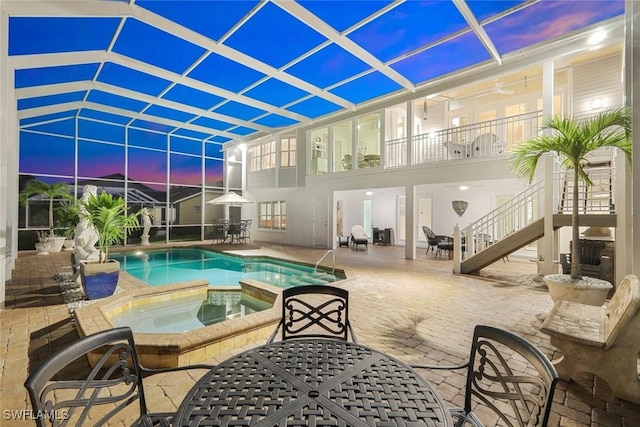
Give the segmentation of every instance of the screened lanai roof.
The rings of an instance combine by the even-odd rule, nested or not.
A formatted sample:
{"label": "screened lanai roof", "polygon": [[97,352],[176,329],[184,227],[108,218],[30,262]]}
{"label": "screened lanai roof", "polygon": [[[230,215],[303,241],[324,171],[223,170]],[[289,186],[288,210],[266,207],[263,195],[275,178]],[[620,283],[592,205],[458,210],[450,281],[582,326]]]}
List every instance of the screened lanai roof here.
{"label": "screened lanai roof", "polygon": [[505,58],[531,46],[544,44],[624,15],[624,0],[590,1],[478,1],[474,0],[418,1],[344,1],[305,0],[235,1],[203,0],[186,1],[22,0],[1,3],[9,16],[9,55],[14,69],[20,126],[32,128],[70,117],[83,117],[218,142],[252,139],[342,112],[359,110],[389,95],[414,92],[441,78],[477,65],[490,64],[498,67]]}

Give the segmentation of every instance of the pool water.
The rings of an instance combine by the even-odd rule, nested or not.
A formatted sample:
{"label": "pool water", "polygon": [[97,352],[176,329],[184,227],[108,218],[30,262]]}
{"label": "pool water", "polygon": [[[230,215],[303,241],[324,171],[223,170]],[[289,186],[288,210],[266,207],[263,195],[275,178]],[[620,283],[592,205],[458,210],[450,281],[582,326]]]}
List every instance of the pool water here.
{"label": "pool water", "polygon": [[134,332],[149,333],[180,333],[196,329],[213,324],[255,313],[273,307],[270,303],[254,298],[239,291],[209,291],[205,299],[200,295],[136,306],[126,309],[116,317],[109,319],[115,327],[122,326],[130,326]]}
{"label": "pool water", "polygon": [[111,254],[110,257],[119,261],[121,269],[152,286],[159,286],[199,279],[209,280],[210,285],[236,285],[242,280],[256,280],[284,288],[310,284],[324,284],[344,279],[344,275],[338,276],[319,270],[314,274],[313,267],[265,257],[239,257],[200,249],[184,248],[174,248],[165,250]]}

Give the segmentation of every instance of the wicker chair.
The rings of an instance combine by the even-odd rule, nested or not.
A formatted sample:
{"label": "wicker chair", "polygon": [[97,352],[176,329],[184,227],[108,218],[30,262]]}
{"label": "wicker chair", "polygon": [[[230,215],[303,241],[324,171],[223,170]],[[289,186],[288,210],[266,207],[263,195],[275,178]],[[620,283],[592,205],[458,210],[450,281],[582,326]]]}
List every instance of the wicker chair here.
{"label": "wicker chair", "polygon": [[438,245],[438,237],[430,228],[426,226],[422,226],[422,229],[428,244],[428,245],[426,253],[427,255],[431,249],[434,253],[436,252],[438,248],[437,243]]}
{"label": "wicker chair", "polygon": [[[94,426],[109,425],[116,417],[125,418],[123,410],[131,405],[139,406],[139,418],[131,425],[138,426],[169,426],[174,413],[148,413],[143,384],[143,374],[150,374],[190,369],[211,369],[209,365],[195,365],[175,368],[159,369],[147,369],[140,365],[132,330],[126,326],[96,333],[74,342],[51,356],[34,369],[25,382],[35,414],[43,414],[35,420],[37,426],[41,427],[58,425],[73,426],[90,425]],[[87,360],[95,361],[88,367]]]}
{"label": "wicker chair", "polygon": [[347,290],[327,285],[308,285],[284,289],[282,295],[282,318],[267,342],[273,342],[281,330],[281,340],[300,338],[320,338],[325,337],[347,341],[350,335],[352,341],[357,342],[348,317],[348,300],[349,294]]}
{"label": "wicker chair", "polygon": [[479,404],[489,410],[482,411],[486,416],[492,411],[495,415],[495,420],[484,420],[487,425],[494,425],[497,421],[501,425],[525,427],[543,427],[547,425],[558,375],[553,365],[543,353],[527,340],[499,328],[481,325],[476,325],[469,359],[465,364],[455,366],[423,365],[411,365],[415,368],[438,369],[467,369],[464,408],[455,408],[450,410],[456,426],[464,426],[468,423],[474,426],[485,425],[472,410]]}

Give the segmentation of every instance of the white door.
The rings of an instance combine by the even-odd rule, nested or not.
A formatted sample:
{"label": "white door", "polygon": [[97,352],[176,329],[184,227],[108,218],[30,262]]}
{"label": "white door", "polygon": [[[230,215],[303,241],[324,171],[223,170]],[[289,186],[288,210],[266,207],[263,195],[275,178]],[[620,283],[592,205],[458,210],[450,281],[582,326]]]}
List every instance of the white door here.
{"label": "white door", "polygon": [[[426,238],[422,229],[423,225],[433,229],[432,222],[432,198],[429,196],[418,196],[418,242],[426,242]],[[440,233],[436,232],[436,234],[444,234]]]}
{"label": "white door", "polygon": [[312,238],[312,246],[324,247],[328,247],[328,204],[327,199],[318,198],[313,200],[312,231],[313,229]]}

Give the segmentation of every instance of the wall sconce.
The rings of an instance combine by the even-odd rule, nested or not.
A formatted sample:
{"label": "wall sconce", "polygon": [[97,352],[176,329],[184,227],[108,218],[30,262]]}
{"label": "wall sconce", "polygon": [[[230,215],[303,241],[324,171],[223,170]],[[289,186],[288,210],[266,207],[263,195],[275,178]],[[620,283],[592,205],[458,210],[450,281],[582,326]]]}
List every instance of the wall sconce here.
{"label": "wall sconce", "polygon": [[590,105],[591,107],[591,109],[596,110],[601,108],[603,104],[602,100],[598,98],[592,100]]}
{"label": "wall sconce", "polygon": [[468,202],[467,201],[459,200],[455,200],[453,201],[452,202],[452,207],[456,214],[461,217],[464,213],[466,210],[468,206]]}

